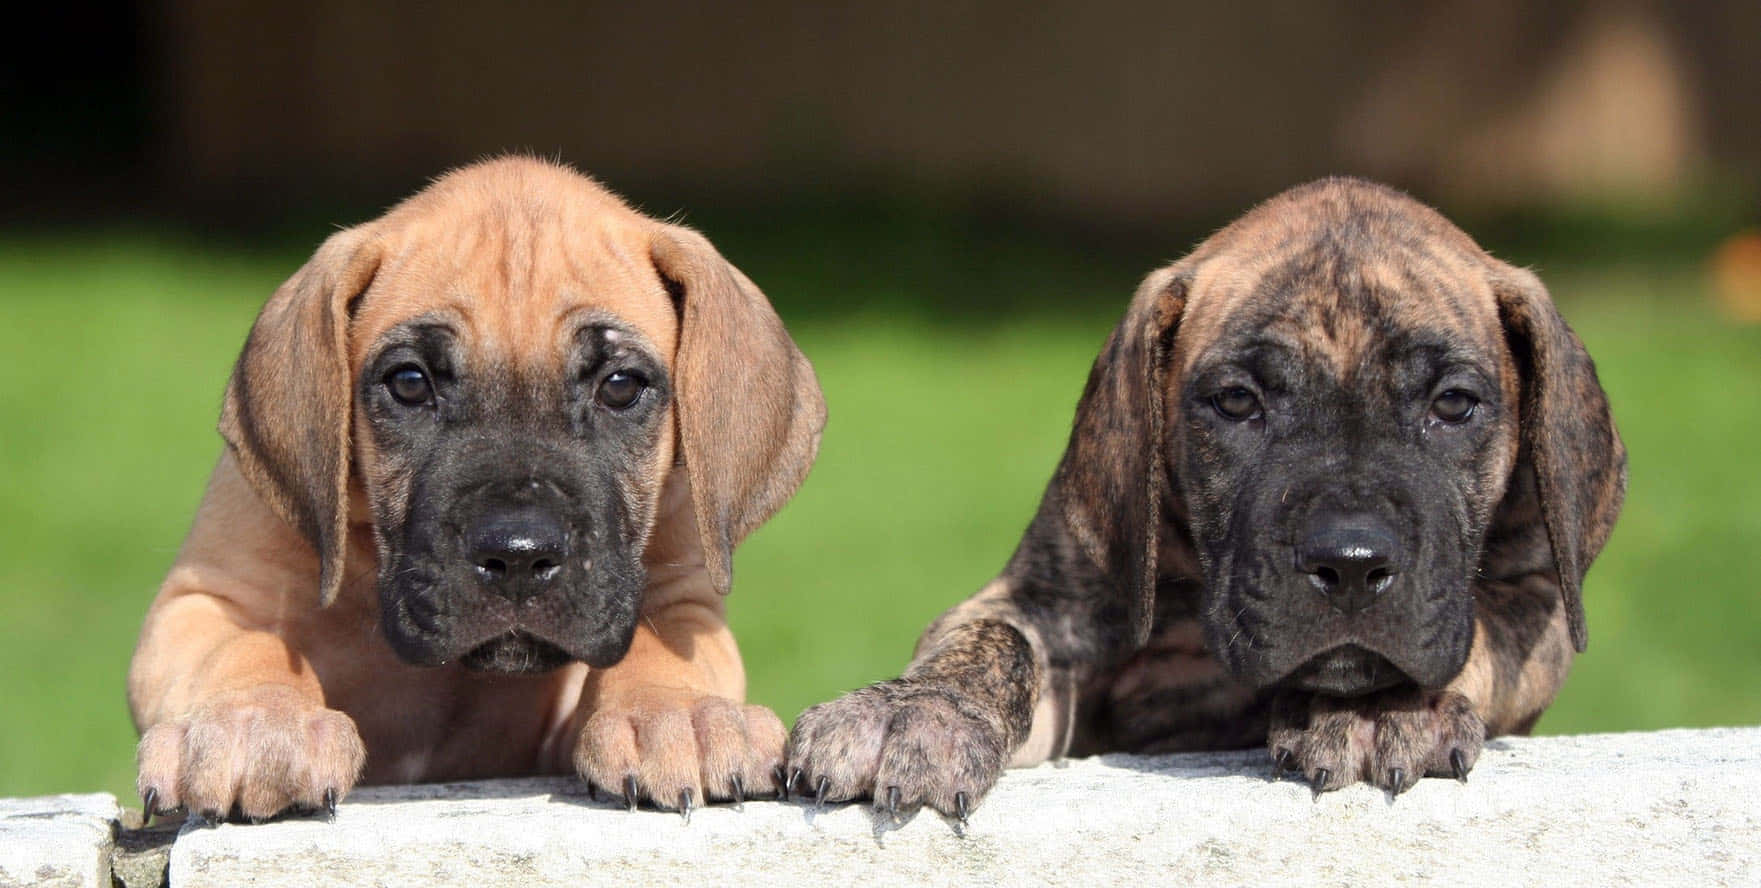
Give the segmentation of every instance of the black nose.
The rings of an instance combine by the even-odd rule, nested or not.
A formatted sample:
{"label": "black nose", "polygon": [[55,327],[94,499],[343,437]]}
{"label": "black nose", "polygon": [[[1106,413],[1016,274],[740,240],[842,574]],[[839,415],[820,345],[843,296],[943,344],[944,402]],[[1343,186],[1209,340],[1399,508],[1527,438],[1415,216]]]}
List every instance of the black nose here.
{"label": "black nose", "polygon": [[478,521],[468,533],[467,540],[474,569],[482,584],[518,602],[542,591],[559,576],[568,553],[567,533],[560,521],[544,509],[522,508],[491,514]]}
{"label": "black nose", "polygon": [[1330,604],[1349,615],[1365,609],[1390,586],[1397,571],[1398,544],[1392,531],[1380,520],[1364,515],[1331,515],[1315,520],[1297,552],[1298,566],[1315,588],[1326,596]]}

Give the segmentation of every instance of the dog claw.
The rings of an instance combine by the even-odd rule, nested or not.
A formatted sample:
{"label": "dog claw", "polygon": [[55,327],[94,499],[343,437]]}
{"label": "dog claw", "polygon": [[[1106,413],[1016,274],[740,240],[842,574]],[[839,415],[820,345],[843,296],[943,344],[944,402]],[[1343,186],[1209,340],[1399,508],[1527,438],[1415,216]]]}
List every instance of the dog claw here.
{"label": "dog claw", "polygon": [[680,802],[679,806],[681,814],[685,824],[689,825],[693,809],[694,791],[690,789],[683,789],[680,794]]}
{"label": "dog claw", "polygon": [[732,792],[732,801],[734,809],[742,812],[745,799],[745,790],[742,777],[736,774],[732,776],[730,780]]}
{"label": "dog claw", "polygon": [[969,815],[969,798],[967,793],[962,791],[955,794],[956,817],[964,828],[968,823]]}
{"label": "dog claw", "polygon": [[821,776],[816,783],[816,790],[815,794],[814,805],[816,812],[824,809],[825,804],[829,790],[829,777]]}
{"label": "dog claw", "polygon": [[773,768],[772,776],[777,788],[777,797],[782,800],[787,800],[787,780],[784,767],[779,764]]}
{"label": "dog claw", "polygon": [[802,775],[802,769],[798,767],[791,770],[783,784],[783,799],[786,801],[791,800],[796,785]]}
{"label": "dog claw", "polygon": [[335,788],[327,788],[323,796],[322,804],[328,820],[334,820],[337,813],[337,794]]}
{"label": "dog claw", "polygon": [[1290,769],[1295,755],[1287,748],[1280,748],[1277,752],[1275,757],[1272,777],[1275,781],[1281,779],[1284,773]]}
{"label": "dog claw", "polygon": [[895,785],[887,787],[884,809],[890,822],[898,823],[898,812],[901,799],[901,788]]}
{"label": "dog claw", "polygon": [[1406,772],[1400,768],[1393,768],[1389,773],[1390,787],[1393,794],[1398,795],[1404,792],[1406,788],[1405,786]]}
{"label": "dog claw", "polygon": [[1332,772],[1328,769],[1323,768],[1317,770],[1314,775],[1312,782],[1314,797],[1318,799],[1325,790],[1326,784]]}
{"label": "dog claw", "polygon": [[158,794],[157,789],[153,787],[149,787],[142,795],[143,817],[143,826],[152,819],[156,812],[156,807],[158,799]]}
{"label": "dog claw", "polygon": [[1450,752],[1449,759],[1455,779],[1464,784],[1467,782],[1468,770],[1464,752],[1457,747]]}
{"label": "dog claw", "polygon": [[635,775],[628,775],[624,781],[624,801],[628,812],[635,812],[638,808],[638,792],[637,779]]}

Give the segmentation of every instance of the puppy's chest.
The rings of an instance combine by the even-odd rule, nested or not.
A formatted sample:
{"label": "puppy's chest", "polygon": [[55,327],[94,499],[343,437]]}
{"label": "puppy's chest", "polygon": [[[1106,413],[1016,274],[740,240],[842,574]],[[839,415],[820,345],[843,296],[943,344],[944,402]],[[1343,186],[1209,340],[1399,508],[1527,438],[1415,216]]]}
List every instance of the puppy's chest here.
{"label": "puppy's chest", "polygon": [[[365,783],[404,783],[534,774],[547,771],[540,749],[553,722],[570,716],[580,680],[572,668],[541,676],[507,676],[468,672],[456,666],[421,668],[401,663],[376,636],[371,643],[318,649],[309,654],[324,690],[327,704],[353,718],[367,748]],[[573,683],[576,694],[565,693]]]}
{"label": "puppy's chest", "polygon": [[547,723],[545,698],[532,688],[518,687],[492,692],[468,682],[448,683],[434,682],[397,689],[397,693],[375,699],[346,701],[343,709],[355,719],[368,750],[365,779],[368,783],[405,783],[528,775],[546,772],[540,753]]}
{"label": "puppy's chest", "polygon": [[1267,696],[1229,675],[1221,662],[1205,646],[1198,622],[1188,614],[1161,614],[1147,644],[1115,669],[1100,675],[1085,696],[1087,735],[1073,752],[1084,754],[1112,751],[1155,753],[1250,747],[1264,742],[1267,722]]}

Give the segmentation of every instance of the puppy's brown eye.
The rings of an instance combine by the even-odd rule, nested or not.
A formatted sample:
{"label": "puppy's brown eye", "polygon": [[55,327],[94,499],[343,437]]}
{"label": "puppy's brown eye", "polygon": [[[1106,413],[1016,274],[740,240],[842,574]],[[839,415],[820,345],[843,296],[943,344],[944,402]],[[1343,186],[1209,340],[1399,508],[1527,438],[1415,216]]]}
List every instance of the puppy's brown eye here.
{"label": "puppy's brown eye", "polygon": [[428,402],[432,396],[432,386],[426,374],[418,366],[406,364],[393,369],[386,378],[384,383],[395,399],[406,406],[415,406]]}
{"label": "puppy's brown eye", "polygon": [[623,371],[617,371],[607,376],[600,384],[597,395],[599,402],[608,408],[617,409],[627,408],[638,400],[646,387],[646,381],[635,374]]}
{"label": "puppy's brown eye", "polygon": [[1464,422],[1473,416],[1480,401],[1469,393],[1458,390],[1449,390],[1436,398],[1432,404],[1432,413],[1440,420],[1450,423],[1459,423]]}
{"label": "puppy's brown eye", "polygon": [[1258,399],[1250,390],[1238,387],[1225,390],[1211,397],[1211,405],[1224,418],[1237,422],[1248,420],[1259,414],[1261,406]]}

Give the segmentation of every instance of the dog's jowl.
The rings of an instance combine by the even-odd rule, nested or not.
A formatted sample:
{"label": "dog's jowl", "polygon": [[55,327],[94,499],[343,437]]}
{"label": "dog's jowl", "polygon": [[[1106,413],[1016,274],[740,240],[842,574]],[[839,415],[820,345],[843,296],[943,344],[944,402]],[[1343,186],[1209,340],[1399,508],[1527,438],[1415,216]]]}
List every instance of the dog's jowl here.
{"label": "dog's jowl", "polygon": [[334,805],[357,781],[402,782],[574,771],[610,793],[678,809],[772,790],[783,747],[783,726],[769,710],[744,704],[744,670],[723,616],[734,546],[786,502],[810,469],[825,417],[816,378],[762,294],[699,234],[639,215],[591,180],[551,163],[507,157],[452,172],[378,219],[334,235],[263,307],[226,390],[220,425],[226,445],[186,543],[149,612],[129,677],[130,703],[140,729],[139,787],[149,809],[253,818]]}
{"label": "dog's jowl", "polygon": [[897,812],[924,805],[964,817],[1007,765],[1109,750],[1150,752],[1266,745],[1274,769],[1300,772],[1320,791],[1364,781],[1401,793],[1425,775],[1467,777],[1488,734],[1527,731],[1554,697],[1586,635],[1579,586],[1610,532],[1625,492],[1625,456],[1591,360],[1534,275],[1494,259],[1439,214],[1396,191],[1360,181],[1334,178],[1291,190],[1265,203],[1145,281],[1093,367],[1064,457],[1018,550],[996,580],[927,629],[905,674],[806,711],[790,739],[790,771],[829,799],[869,797]]}

